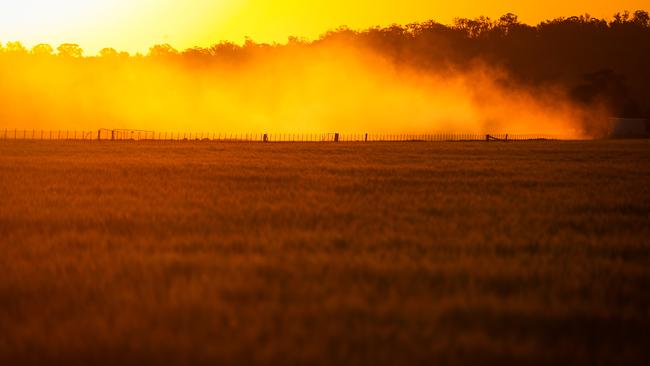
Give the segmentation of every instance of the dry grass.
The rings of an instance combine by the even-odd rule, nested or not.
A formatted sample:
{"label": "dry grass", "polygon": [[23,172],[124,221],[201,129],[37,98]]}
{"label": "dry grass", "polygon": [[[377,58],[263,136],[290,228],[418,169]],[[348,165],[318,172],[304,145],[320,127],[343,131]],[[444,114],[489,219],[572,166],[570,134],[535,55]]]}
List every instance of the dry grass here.
{"label": "dry grass", "polygon": [[8,141],[0,143],[0,364],[326,364],[333,365],[506,364],[642,364],[648,361],[650,338],[650,142],[630,142],[371,144],[46,143]]}

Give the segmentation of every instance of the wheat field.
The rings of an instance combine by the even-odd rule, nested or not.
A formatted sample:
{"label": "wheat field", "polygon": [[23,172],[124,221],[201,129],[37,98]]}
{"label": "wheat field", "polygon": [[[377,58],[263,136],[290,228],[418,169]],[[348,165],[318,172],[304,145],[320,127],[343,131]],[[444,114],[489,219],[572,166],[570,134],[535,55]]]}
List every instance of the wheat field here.
{"label": "wheat field", "polygon": [[650,357],[650,141],[525,142],[517,143],[268,143],[53,142],[1,141],[0,154],[0,364],[127,365],[158,364],[280,365],[647,364]]}

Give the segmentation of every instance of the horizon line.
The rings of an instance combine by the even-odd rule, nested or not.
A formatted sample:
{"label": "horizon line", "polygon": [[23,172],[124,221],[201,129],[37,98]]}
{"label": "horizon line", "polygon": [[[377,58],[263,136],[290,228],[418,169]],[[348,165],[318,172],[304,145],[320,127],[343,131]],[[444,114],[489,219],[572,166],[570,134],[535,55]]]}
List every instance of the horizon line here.
{"label": "horizon line", "polygon": [[[199,49],[208,49],[218,45],[229,44],[242,47],[249,43],[262,46],[287,46],[293,42],[312,43],[322,39],[329,34],[342,31],[364,32],[379,29],[389,29],[396,26],[406,29],[410,26],[432,24],[453,28],[458,28],[458,20],[489,21],[495,25],[508,16],[514,16],[515,24],[522,25],[535,28],[550,22],[574,19],[601,22],[605,22],[609,25],[615,24],[616,16],[623,16],[623,22],[632,22],[636,13],[644,12],[648,15],[649,10],[637,9],[633,11],[625,10],[612,14],[610,18],[592,16],[588,12],[578,15],[561,16],[544,20],[537,23],[520,22],[517,14],[509,12],[497,18],[492,18],[484,15],[472,18],[455,17],[451,23],[438,22],[433,18],[418,22],[402,23],[397,22],[386,25],[377,25],[365,27],[350,27],[344,24],[323,31],[320,35],[312,37],[307,36],[287,35],[284,42],[257,42],[253,37],[243,36],[243,41],[223,39],[208,45],[196,45],[185,48],[174,47],[173,42],[164,42],[152,43],[148,50],[129,51],[109,46],[100,48],[95,52],[80,57],[98,57],[103,50],[114,50],[121,54],[127,54],[131,56],[146,56],[155,46],[170,46],[174,51],[181,52]],[[5,53],[5,46],[12,44],[19,44],[24,47],[28,54],[32,52],[37,46],[50,46],[55,51],[53,44],[38,41],[30,43],[17,39],[12,40],[0,40],[0,52]],[[79,47],[84,54],[85,50],[79,42],[72,40],[60,43],[58,47],[69,45]]]}

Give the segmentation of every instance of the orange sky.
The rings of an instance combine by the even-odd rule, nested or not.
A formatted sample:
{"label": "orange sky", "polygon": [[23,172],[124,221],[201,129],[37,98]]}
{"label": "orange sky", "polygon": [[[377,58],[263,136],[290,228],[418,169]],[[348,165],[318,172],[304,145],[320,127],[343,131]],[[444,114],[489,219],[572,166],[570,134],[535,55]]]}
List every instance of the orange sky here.
{"label": "orange sky", "polygon": [[55,0],[24,0],[16,1],[0,0],[0,43],[19,39],[29,46],[42,42],[57,45],[64,42],[80,43],[91,55],[106,45],[133,52],[147,50],[152,44],[167,42],[179,48],[210,45],[221,40],[240,42],[247,36],[262,42],[284,42],[289,35],[310,38],[316,38],[325,31],[343,25],[358,28],[395,23],[406,23],[431,19],[448,24],[456,17],[475,17],[481,15],[496,17],[507,12],[517,13],[524,22],[533,23],[552,18],[580,14],[587,12],[595,16],[609,18],[614,13],[621,10],[650,9],[650,0],[572,0],[520,0],[516,1],[472,0],[459,0],[454,2],[425,0],[360,0],[299,1],[281,0]]}

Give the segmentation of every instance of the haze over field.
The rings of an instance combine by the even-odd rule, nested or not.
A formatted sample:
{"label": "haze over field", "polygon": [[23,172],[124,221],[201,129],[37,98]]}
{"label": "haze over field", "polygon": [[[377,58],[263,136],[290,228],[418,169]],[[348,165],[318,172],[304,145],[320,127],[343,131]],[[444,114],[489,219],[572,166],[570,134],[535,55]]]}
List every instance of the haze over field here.
{"label": "haze over field", "polygon": [[[398,7],[388,1],[312,2],[308,5],[289,1],[196,1],[108,0],[91,2],[78,0],[2,2],[0,12],[0,129],[64,129],[91,130],[103,127],[163,131],[341,133],[482,133],[549,134],[569,138],[604,135],[608,117],[650,117],[650,72],[640,61],[650,50],[650,19],[646,11],[620,12],[620,6],[641,7],[643,2],[631,0],[614,4],[604,1],[540,4],[528,0],[514,3],[463,1],[450,5],[418,0],[408,0]],[[586,11],[598,15],[561,18]],[[542,22],[535,27],[523,22]],[[447,26],[427,19],[443,20]],[[520,11],[520,19],[509,10]]]}
{"label": "haze over field", "polygon": [[238,64],[202,64],[177,62],[166,58],[138,61],[110,60],[17,60],[14,66],[2,68],[0,126],[42,129],[93,129],[108,127],[164,131],[277,132],[309,133],[337,131],[342,132],[418,133],[441,132],[462,133],[477,132],[542,133],[576,137],[582,112],[569,102],[561,90],[539,89],[534,93],[521,87],[507,87],[502,84],[507,75],[487,66],[478,66],[466,71],[442,70],[424,70],[393,63],[388,58],[369,49],[355,48],[339,42],[311,48],[300,48],[254,56]]}
{"label": "haze over field", "polygon": [[608,117],[647,118],[650,114],[650,73],[642,60],[650,51],[650,18],[645,10],[632,13],[623,12],[608,20],[585,16],[557,19],[532,26],[524,24],[512,13],[494,20],[484,17],[473,19],[459,18],[451,25],[428,22],[359,31],[341,28],[327,33],[314,42],[293,38],[288,43],[271,45],[248,40],[242,46],[226,41],[207,48],[191,48],[180,52],[168,44],[154,45],[144,57],[104,47],[98,57],[83,57],[84,51],[78,44],[62,44],[55,49],[47,43],[34,46],[30,51],[21,42],[7,42],[0,50],[0,129],[62,129],[91,130],[103,127],[162,131],[319,133],[324,132],[363,133],[483,133],[548,134],[564,138],[606,135]]}

